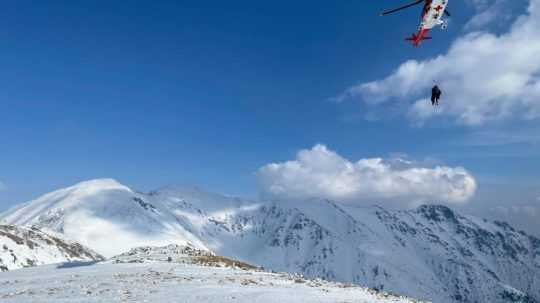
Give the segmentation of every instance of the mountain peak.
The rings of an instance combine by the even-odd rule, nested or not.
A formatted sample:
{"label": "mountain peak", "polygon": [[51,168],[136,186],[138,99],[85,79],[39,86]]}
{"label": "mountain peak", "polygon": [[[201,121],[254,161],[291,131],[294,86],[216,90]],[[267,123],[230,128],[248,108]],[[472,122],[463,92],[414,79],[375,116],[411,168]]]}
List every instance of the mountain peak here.
{"label": "mountain peak", "polygon": [[124,189],[128,189],[128,187],[120,183],[116,180],[111,178],[101,178],[97,179],[94,179],[80,182],[68,188],[72,188],[83,189],[81,188],[88,189],[92,188],[95,189],[111,189],[115,188]]}

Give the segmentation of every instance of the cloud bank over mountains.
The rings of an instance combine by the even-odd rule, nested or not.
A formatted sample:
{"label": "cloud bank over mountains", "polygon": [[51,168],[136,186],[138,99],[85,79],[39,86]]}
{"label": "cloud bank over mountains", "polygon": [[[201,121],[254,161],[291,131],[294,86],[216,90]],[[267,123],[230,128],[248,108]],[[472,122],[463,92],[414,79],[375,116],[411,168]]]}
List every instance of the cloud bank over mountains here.
{"label": "cloud bank over mountains", "polygon": [[459,167],[437,166],[429,167],[400,158],[387,159],[379,158],[362,159],[355,161],[348,160],[323,145],[317,145],[310,149],[302,150],[297,153],[296,159],[281,163],[273,163],[260,168],[257,174],[262,195],[266,198],[273,199],[302,200],[314,198],[326,198],[347,203],[366,204],[384,203],[399,207],[412,207],[422,203],[440,203],[463,204],[469,201],[474,195],[477,187],[475,178],[463,168]]}
{"label": "cloud bank over mountains", "polygon": [[[527,12],[523,15],[519,16],[506,32],[498,36],[486,31],[477,31],[466,34],[455,41],[446,54],[422,61],[410,60],[405,62],[386,78],[349,87],[337,100],[360,98],[373,108],[390,101],[413,102],[405,114],[415,122],[422,123],[434,117],[441,116],[447,117],[459,124],[470,125],[481,125],[489,122],[512,119],[525,120],[538,119],[540,115],[540,0],[530,0]],[[440,108],[434,110],[426,98],[434,80],[443,88],[444,93]],[[493,10],[503,5],[501,0],[492,5]],[[477,23],[485,23],[479,14]],[[484,1],[475,1],[477,5],[483,5]],[[498,15],[492,11],[492,15]]]}

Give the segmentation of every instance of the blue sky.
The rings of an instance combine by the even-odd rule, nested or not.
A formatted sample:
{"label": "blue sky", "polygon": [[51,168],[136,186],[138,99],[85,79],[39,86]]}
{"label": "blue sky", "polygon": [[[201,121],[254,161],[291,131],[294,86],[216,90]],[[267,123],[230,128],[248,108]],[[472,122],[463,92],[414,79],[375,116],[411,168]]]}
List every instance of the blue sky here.
{"label": "blue sky", "polygon": [[[329,100],[353,85],[383,79],[408,59],[425,60],[447,52],[455,39],[466,34],[465,25],[478,11],[464,1],[451,1],[450,6],[453,16],[448,31],[434,30],[434,39],[415,49],[402,40],[417,28],[419,8],[384,18],[377,16],[381,10],[395,5],[397,1],[279,1],[265,2],[243,1],[93,1],[85,4],[71,1],[18,1],[5,4],[0,12],[0,106],[0,180],[5,187],[0,193],[0,210],[54,189],[92,178],[111,177],[140,190],[148,190],[170,183],[193,183],[221,192],[249,196],[257,196],[256,172],[266,164],[294,159],[297,151],[322,143],[345,158],[353,160],[402,154],[417,160],[464,167],[476,178],[479,188],[495,184],[528,185],[534,193],[539,183],[540,151],[537,135],[540,125],[536,119],[526,121],[513,117],[480,125],[463,125],[443,117],[420,126],[400,112],[415,99],[408,99],[382,106],[366,120],[366,113],[373,111],[360,99],[337,103]],[[481,30],[497,33],[507,30],[514,17],[523,13],[525,6],[514,2],[506,7],[513,13],[495,26],[487,25]]]}

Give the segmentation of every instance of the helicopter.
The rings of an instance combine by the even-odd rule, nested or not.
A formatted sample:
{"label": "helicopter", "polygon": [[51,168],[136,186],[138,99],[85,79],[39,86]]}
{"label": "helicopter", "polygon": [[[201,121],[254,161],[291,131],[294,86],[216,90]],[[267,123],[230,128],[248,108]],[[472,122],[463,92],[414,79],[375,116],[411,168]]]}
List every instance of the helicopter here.
{"label": "helicopter", "polygon": [[411,7],[424,3],[424,6],[421,15],[421,23],[418,32],[405,39],[411,42],[415,46],[419,46],[422,41],[433,39],[427,35],[432,28],[439,26],[444,30],[448,27],[448,22],[442,19],[444,15],[450,17],[450,14],[446,8],[449,0],[419,0],[412,3],[396,8],[384,11],[380,14],[382,16],[394,13],[402,10]]}

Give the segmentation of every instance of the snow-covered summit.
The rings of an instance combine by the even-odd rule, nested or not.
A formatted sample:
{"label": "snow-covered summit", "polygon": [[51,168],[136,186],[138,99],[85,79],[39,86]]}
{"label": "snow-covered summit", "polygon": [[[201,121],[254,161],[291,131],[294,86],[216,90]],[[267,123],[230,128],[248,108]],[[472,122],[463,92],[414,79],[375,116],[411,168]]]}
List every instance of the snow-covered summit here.
{"label": "snow-covered summit", "polygon": [[178,218],[172,215],[167,207],[162,203],[155,203],[151,196],[138,193],[112,179],[99,179],[80,183],[70,187],[52,192],[37,199],[13,208],[2,215],[5,221],[11,224],[33,226],[51,232],[63,234],[70,239],[74,239],[108,257],[124,252],[131,248],[146,245],[162,246],[173,243],[182,244],[190,243],[204,249],[204,245],[181,225],[177,223]]}
{"label": "snow-covered summit", "polygon": [[112,179],[96,179],[79,183],[69,187],[51,192],[42,196],[35,200],[17,206],[8,211],[4,219],[9,222],[15,222],[20,225],[25,225],[30,223],[43,214],[66,209],[74,209],[80,206],[84,203],[96,203],[95,199],[99,198],[108,202],[111,202],[115,195],[127,194],[131,194],[131,190],[127,187]]}
{"label": "snow-covered summit", "polygon": [[248,204],[253,204],[253,202],[235,197],[228,196],[208,191],[196,186],[188,185],[169,185],[150,192],[148,195],[154,197],[154,200],[166,203],[173,208],[188,203],[206,212],[220,212],[227,209],[236,209]]}
{"label": "snow-covered summit", "polygon": [[122,184],[116,180],[111,178],[103,178],[99,179],[96,179],[84,181],[78,183],[67,189],[76,189],[89,190],[93,189],[97,190],[110,189],[116,188],[121,189],[130,190],[128,187]]}

